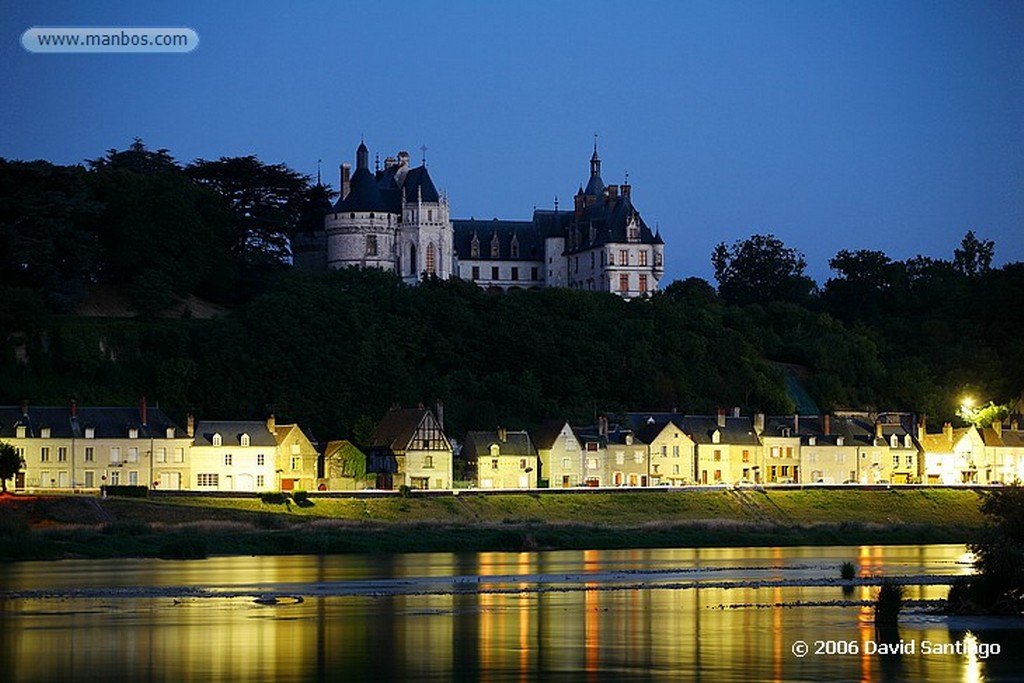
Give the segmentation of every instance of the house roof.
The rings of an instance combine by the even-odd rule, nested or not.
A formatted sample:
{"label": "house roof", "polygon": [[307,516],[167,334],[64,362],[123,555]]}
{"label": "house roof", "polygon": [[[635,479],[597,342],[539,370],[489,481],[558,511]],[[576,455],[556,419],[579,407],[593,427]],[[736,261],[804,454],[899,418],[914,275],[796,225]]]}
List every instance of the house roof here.
{"label": "house roof", "polygon": [[237,420],[235,421],[200,421],[195,426],[194,446],[213,446],[213,434],[220,434],[224,445],[240,445],[242,434],[248,434],[250,439],[250,446],[257,447],[276,447],[278,442],[268,428],[265,420]]}
{"label": "house roof", "polygon": [[546,450],[551,449],[569,421],[562,419],[548,419],[543,421],[538,429],[534,430],[532,436],[534,445],[538,449]]}
{"label": "house roof", "polygon": [[275,427],[274,437],[277,445],[279,445],[292,438],[297,438],[306,441],[310,447],[315,449],[316,445],[297,424],[277,424]]}
{"label": "house roof", "polygon": [[29,406],[23,412],[22,406],[0,406],[0,438],[15,438],[18,425],[25,425],[27,437],[39,438],[43,427],[49,427],[51,438],[83,438],[86,426],[94,429],[94,438],[127,438],[129,428],[139,429],[138,438],[166,438],[168,427],[174,428],[176,437],[185,439],[185,433],[166,416],[159,407],[146,406],[146,425],[142,424],[142,407],[101,407],[77,406],[75,418],[71,414],[71,406]]}
{"label": "house roof", "polygon": [[464,459],[471,459],[489,456],[490,446],[495,443],[499,445],[499,451],[502,456],[525,457],[535,457],[537,453],[529,434],[525,431],[506,431],[504,439],[501,439],[497,431],[469,431],[466,436],[460,456]]}
{"label": "house roof", "polygon": [[429,410],[425,408],[412,408],[410,409],[395,409],[386,414],[374,429],[370,446],[374,448],[385,448],[394,451],[406,451],[409,445],[419,427],[425,419],[433,419]]}

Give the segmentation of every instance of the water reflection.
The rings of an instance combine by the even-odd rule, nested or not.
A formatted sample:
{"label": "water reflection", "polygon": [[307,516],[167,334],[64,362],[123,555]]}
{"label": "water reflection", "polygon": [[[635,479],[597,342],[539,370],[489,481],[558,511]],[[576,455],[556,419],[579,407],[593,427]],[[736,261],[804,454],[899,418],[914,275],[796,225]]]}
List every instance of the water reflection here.
{"label": "water reflection", "polygon": [[[609,572],[664,571],[684,567],[706,577],[764,575],[777,578],[837,576],[840,562],[854,557],[862,575],[966,573],[962,545],[846,548],[706,549],[409,555],[372,557],[217,558],[194,562],[139,561],[32,563],[10,565],[0,579],[0,591],[110,587],[110,594],[86,598],[0,598],[0,681],[71,680],[277,680],[471,680],[475,681],[692,679],[720,681],[893,680],[983,681],[1015,680],[1024,660],[1011,646],[1024,634],[1022,626],[1000,630],[950,628],[943,619],[920,613],[906,615],[897,631],[877,632],[869,606],[799,606],[803,603],[874,598],[874,588],[862,585],[849,597],[837,586],[722,587],[713,581],[685,589],[641,589],[609,590]],[[304,603],[271,607],[254,604],[250,597],[213,598],[125,597],[119,590],[134,586],[268,587],[307,587]],[[1003,652],[996,657],[869,654],[869,643],[936,642],[1002,642]],[[337,581],[398,579],[414,584],[430,577],[449,577],[452,590],[444,593],[333,595],[316,591]],[[791,647],[797,641],[847,641],[859,645],[857,654],[795,657]],[[532,577],[561,577],[579,574],[581,581],[538,593]],[[925,599],[945,594],[942,586],[915,588],[912,597]]]}

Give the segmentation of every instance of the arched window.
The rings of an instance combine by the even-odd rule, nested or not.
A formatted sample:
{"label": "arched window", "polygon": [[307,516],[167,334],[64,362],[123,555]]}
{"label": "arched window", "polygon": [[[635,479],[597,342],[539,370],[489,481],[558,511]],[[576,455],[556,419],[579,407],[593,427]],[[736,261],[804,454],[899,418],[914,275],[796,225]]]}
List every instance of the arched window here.
{"label": "arched window", "polygon": [[212,438],[212,445],[218,447],[222,445],[222,437],[219,433],[215,433]]}
{"label": "arched window", "polygon": [[426,254],[426,272],[431,275],[436,275],[436,253],[435,246],[432,242],[428,244]]}
{"label": "arched window", "polygon": [[243,433],[240,438],[240,444],[242,447],[246,447],[250,446],[250,437],[247,433]]}
{"label": "arched window", "polygon": [[496,233],[492,235],[490,247],[490,254],[491,258],[499,258],[499,241]]}
{"label": "arched window", "polygon": [[480,242],[475,231],[472,236],[471,245],[471,258],[480,258]]}
{"label": "arched window", "polygon": [[410,244],[409,274],[416,275],[416,267],[417,269],[416,260],[416,248],[415,244]]}

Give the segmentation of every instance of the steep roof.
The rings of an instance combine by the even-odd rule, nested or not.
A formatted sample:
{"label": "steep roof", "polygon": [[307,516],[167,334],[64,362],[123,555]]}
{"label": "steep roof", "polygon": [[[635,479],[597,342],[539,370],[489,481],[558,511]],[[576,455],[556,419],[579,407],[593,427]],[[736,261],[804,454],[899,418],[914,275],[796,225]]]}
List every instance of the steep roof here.
{"label": "steep roof", "polygon": [[546,419],[541,424],[532,434],[533,442],[537,449],[547,450],[552,448],[563,430],[568,423],[566,419]]}
{"label": "steep roof", "polygon": [[129,428],[138,429],[138,438],[166,438],[168,427],[174,428],[176,437],[185,438],[185,433],[166,416],[159,407],[146,406],[146,425],[142,424],[141,407],[100,407],[78,406],[73,418],[71,406],[28,406],[24,415],[21,406],[0,406],[0,438],[15,438],[17,425],[25,425],[27,437],[39,438],[42,427],[49,427],[51,438],[83,438],[86,426],[94,429],[94,438],[127,438]]}
{"label": "steep roof", "polygon": [[395,451],[406,451],[417,430],[424,420],[430,415],[430,411],[424,408],[412,408],[410,409],[395,409],[386,414],[378,424],[372,434],[370,447],[375,448],[383,448]]}
{"label": "steep roof", "polygon": [[389,212],[389,207],[373,175],[368,168],[358,168],[353,174],[350,181],[350,191],[347,196],[338,200],[333,207],[334,212]]}
{"label": "steep roof", "polygon": [[418,167],[409,169],[402,184],[402,191],[406,202],[416,202],[421,198],[423,202],[427,202],[436,203],[440,201],[439,194],[427,170],[426,166],[422,165]]}

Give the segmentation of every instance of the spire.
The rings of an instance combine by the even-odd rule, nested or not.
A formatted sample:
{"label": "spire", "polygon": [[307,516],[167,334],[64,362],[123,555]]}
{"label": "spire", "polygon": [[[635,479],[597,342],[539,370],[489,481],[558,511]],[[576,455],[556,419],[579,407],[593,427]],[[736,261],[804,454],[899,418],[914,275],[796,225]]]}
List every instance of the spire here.
{"label": "spire", "polygon": [[322,159],[318,159],[317,166],[317,185],[318,187],[322,185],[321,180],[321,167]]}
{"label": "spire", "polygon": [[363,141],[362,141],[356,151],[357,170],[362,169],[368,169],[368,149]]}
{"label": "spire", "polygon": [[594,150],[590,161],[591,169],[591,176],[600,176],[600,158],[598,152],[597,139],[597,135],[595,132],[594,139]]}

